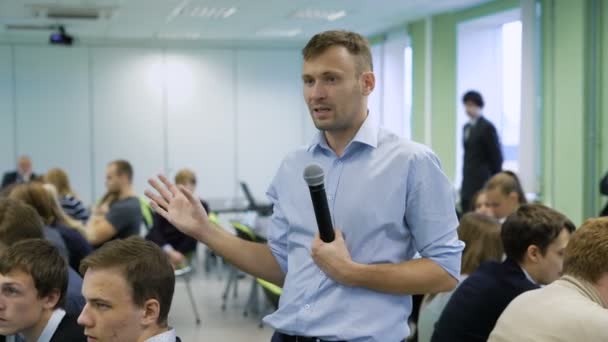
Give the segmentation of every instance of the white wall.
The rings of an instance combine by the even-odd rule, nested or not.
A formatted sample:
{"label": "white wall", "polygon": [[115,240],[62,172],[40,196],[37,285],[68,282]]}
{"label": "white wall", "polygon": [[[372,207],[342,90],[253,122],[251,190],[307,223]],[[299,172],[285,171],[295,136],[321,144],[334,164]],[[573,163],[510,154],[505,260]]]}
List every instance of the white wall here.
{"label": "white wall", "polygon": [[[42,172],[53,167],[62,167],[71,175],[71,184],[83,198],[91,198],[91,153],[88,77],[87,49],[80,48],[70,49],[35,47],[17,47],[15,51],[15,89],[17,114],[16,121],[16,150],[18,155],[25,154],[30,155],[35,164],[35,171]],[[43,55],[45,63],[39,63]]]}
{"label": "white wall", "polygon": [[406,108],[406,84],[409,80],[406,80],[405,49],[408,44],[407,39],[407,34],[404,29],[388,32],[385,40],[372,46],[372,55],[374,66],[374,72],[376,79],[376,86],[369,98],[368,107],[370,111],[370,117],[375,123],[394,133],[407,139],[411,137],[411,108]]}
{"label": "white wall", "polygon": [[0,46],[0,167],[8,168],[13,166],[15,157],[14,134],[14,117],[13,94],[13,80],[12,57],[12,49],[7,46]]}
{"label": "white wall", "polygon": [[60,166],[68,171],[75,190],[89,203],[103,194],[105,165],[113,159],[122,158],[130,160],[135,168],[135,188],[138,193],[143,193],[147,178],[160,172],[173,176],[182,166],[192,168],[198,173],[200,194],[207,198],[231,198],[239,194],[238,180],[249,181],[253,194],[263,200],[265,191],[285,153],[309,141],[314,132],[301,95],[301,60],[298,50],[275,49],[253,50],[227,49],[176,49],[93,47],[62,48],[46,46],[0,45],[0,166],[7,170],[15,167],[15,154],[31,154],[36,172],[45,172],[49,167]]}

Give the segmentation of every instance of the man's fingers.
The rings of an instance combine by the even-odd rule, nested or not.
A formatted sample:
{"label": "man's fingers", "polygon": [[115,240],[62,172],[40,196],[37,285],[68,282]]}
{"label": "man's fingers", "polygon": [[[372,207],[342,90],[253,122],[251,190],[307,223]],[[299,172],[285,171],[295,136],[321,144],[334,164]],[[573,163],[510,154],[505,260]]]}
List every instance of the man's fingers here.
{"label": "man's fingers", "polygon": [[153,210],[164,218],[168,221],[169,221],[169,216],[167,211],[161,207],[154,201],[153,200],[150,204]]}
{"label": "man's fingers", "polygon": [[154,179],[149,179],[148,182],[163,198],[167,203],[173,196],[167,189],[168,188],[164,187],[160,184]]}
{"label": "man's fingers", "polygon": [[172,195],[168,198],[166,199],[170,199],[176,196],[180,192],[178,188],[172,183],[163,175],[159,175],[158,177],[168,190],[171,194]]}
{"label": "man's fingers", "polygon": [[178,188],[184,195],[188,200],[191,203],[197,205],[195,204],[199,201],[198,200],[194,198],[193,194],[188,189],[181,185],[179,185]]}
{"label": "man's fingers", "polygon": [[164,209],[167,209],[168,207],[168,203],[160,196],[159,196],[148,190],[145,190],[144,193],[152,202],[151,203],[152,206],[152,203],[156,204]]}

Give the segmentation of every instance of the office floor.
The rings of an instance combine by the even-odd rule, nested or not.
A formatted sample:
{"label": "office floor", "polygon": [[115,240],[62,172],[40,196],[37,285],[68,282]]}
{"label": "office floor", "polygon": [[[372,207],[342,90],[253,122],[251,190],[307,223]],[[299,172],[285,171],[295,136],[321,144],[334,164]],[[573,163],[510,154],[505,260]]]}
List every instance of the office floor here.
{"label": "office floor", "polygon": [[[202,322],[200,326],[196,326],[195,319],[184,282],[178,278],[175,289],[175,293],[169,318],[170,325],[174,327],[182,341],[186,342],[205,341],[216,341],[229,342],[233,341],[264,342],[269,342],[274,330],[266,326],[260,330],[258,324],[261,317],[257,314],[251,314],[247,317],[243,317],[243,311],[246,305],[250,291],[251,278],[247,277],[239,280],[238,296],[235,300],[231,294],[225,311],[222,310],[222,295],[228,276],[225,266],[222,271],[220,281],[217,271],[207,274],[200,268],[194,275],[191,281],[192,291],[200,313]],[[260,290],[259,295],[260,304],[265,298]]]}

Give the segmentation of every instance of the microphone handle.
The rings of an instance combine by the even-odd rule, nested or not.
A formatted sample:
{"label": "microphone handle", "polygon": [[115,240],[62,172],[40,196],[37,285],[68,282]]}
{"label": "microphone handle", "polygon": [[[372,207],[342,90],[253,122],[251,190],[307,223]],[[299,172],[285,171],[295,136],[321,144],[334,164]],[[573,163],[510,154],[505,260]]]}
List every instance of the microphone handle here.
{"label": "microphone handle", "polygon": [[319,232],[321,240],[327,243],[334,241],[335,235],[333,227],[325,190],[323,184],[317,186],[309,186],[312,201],[314,209]]}

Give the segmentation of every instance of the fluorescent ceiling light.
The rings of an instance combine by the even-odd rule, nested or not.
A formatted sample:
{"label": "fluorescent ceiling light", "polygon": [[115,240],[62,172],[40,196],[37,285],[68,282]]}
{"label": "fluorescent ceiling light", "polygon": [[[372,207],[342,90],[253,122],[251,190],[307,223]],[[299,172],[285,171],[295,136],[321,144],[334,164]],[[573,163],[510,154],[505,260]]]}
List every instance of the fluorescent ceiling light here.
{"label": "fluorescent ceiling light", "polygon": [[299,10],[295,12],[292,16],[293,18],[302,19],[320,20],[329,21],[334,21],[343,18],[347,14],[345,10],[330,10],[308,9],[303,10]]}

